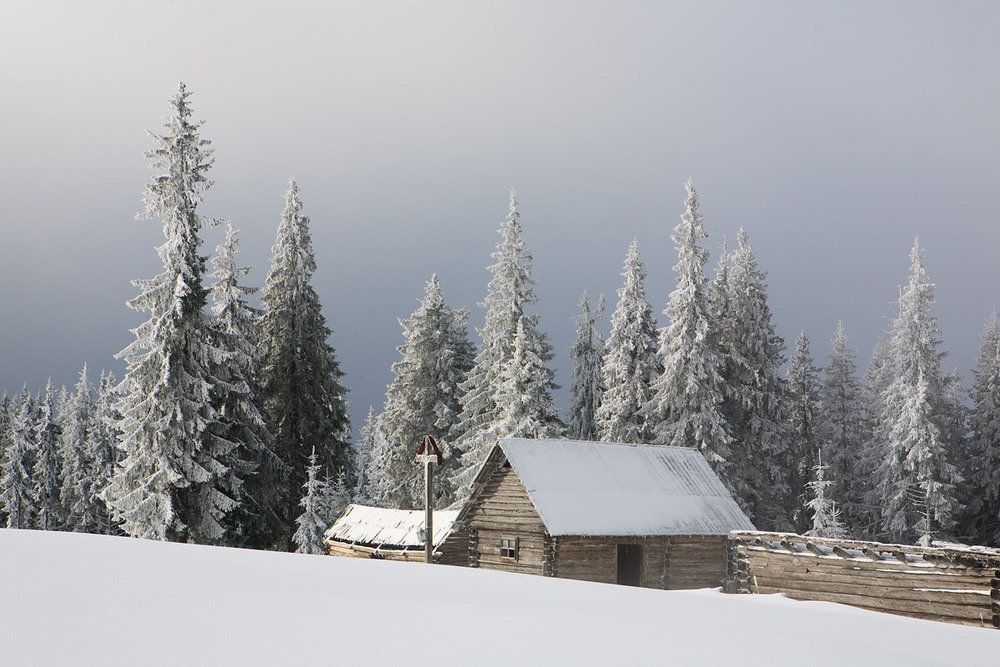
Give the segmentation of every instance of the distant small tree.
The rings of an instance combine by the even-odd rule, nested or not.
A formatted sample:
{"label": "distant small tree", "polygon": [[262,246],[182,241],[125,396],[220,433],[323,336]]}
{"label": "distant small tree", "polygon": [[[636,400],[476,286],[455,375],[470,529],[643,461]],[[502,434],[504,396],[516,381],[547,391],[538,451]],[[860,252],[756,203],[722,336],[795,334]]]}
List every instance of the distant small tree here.
{"label": "distant small tree", "polygon": [[592,313],[588,294],[585,290],[580,302],[581,313],[574,318],[577,324],[577,338],[570,350],[570,357],[573,363],[571,391],[572,401],[569,423],[569,435],[573,438],[583,440],[598,440],[598,429],[596,417],[604,391],[603,368],[604,342],[596,323],[602,319],[605,308],[604,295],[600,297],[596,308]]}
{"label": "distant small tree", "polygon": [[324,492],[324,485],[319,476],[320,468],[314,448],[309,458],[306,481],[303,487],[305,492],[299,504],[304,510],[295,521],[298,528],[293,537],[297,553],[321,555],[325,553],[325,540],[324,535],[327,525],[323,516],[323,509],[322,504]]}
{"label": "distant small tree", "polygon": [[788,452],[790,497],[792,503],[792,519],[798,531],[804,530],[808,524],[806,508],[806,491],[816,460],[815,456],[820,446],[821,415],[819,405],[819,387],[818,372],[813,363],[813,358],[810,354],[808,339],[803,330],[797,339],[795,352],[789,364],[788,371],[789,404],[788,415],[791,438]]}
{"label": "distant small tree", "polygon": [[10,441],[0,466],[0,502],[7,518],[6,527],[24,529],[32,527],[37,503],[31,478],[32,462],[34,451],[34,403],[26,385],[25,385],[19,398],[10,425]]}
{"label": "distant small tree", "polygon": [[829,496],[833,482],[825,478],[828,466],[822,463],[822,453],[817,449],[816,459],[817,464],[813,466],[813,479],[806,484],[812,498],[805,504],[812,514],[812,526],[805,534],[811,536],[825,538],[842,539],[847,537],[847,532],[840,519],[840,512],[833,499]]}
{"label": "distant small tree", "polygon": [[99,498],[94,486],[97,467],[94,458],[94,441],[97,427],[96,418],[96,407],[92,386],[88,379],[85,365],[66,409],[61,441],[62,461],[62,486],[60,492],[61,503],[66,512],[65,528],[69,531],[95,533],[100,532],[102,520],[106,513],[106,508]]}
{"label": "distant small tree", "polygon": [[46,386],[45,392],[38,402],[38,413],[35,431],[36,438],[34,463],[32,468],[33,494],[36,501],[35,527],[42,530],[59,530],[63,528],[65,520],[65,514],[60,496],[62,484],[60,475],[62,466],[59,455],[62,430],[56,416],[56,392],[50,379]]}
{"label": "distant small tree", "polygon": [[361,448],[364,458],[365,492],[364,496],[366,501],[380,507],[391,507],[390,495],[392,490],[392,482],[389,462],[392,455],[392,446],[384,436],[372,407],[370,407],[365,424],[361,430]]}

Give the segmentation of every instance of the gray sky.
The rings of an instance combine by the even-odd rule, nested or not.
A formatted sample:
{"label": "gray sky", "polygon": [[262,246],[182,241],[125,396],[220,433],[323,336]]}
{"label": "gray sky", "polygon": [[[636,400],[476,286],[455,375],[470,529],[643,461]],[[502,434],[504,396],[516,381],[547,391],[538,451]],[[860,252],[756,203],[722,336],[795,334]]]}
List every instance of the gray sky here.
{"label": "gray sky", "polygon": [[[647,292],[658,314],[673,287],[676,256],[669,235],[682,210],[686,177],[698,187],[712,251],[744,225],[769,280],[770,305],[789,348],[804,328],[820,365],[841,318],[864,367],[908,272],[908,250],[918,233],[925,248],[950,369],[957,367],[969,383],[983,323],[997,304],[1000,191],[1000,2],[976,2],[519,2],[284,2],[280,3],[0,0],[0,225],[0,391],[74,382],[80,368],[124,370],[114,357],[144,317],[123,304],[136,293],[129,281],[158,273],[159,222],[133,220],[150,173],[142,153],[152,145],[145,131],[160,131],[168,100],[183,79],[217,155],[203,214],[230,218],[242,231],[242,258],[254,267],[249,282],[262,285],[289,177],[299,182],[319,265],[315,280],[350,392],[352,420],[359,428],[369,405],[381,406],[402,335],[396,319],[413,311],[431,273],[437,272],[450,305],[470,307],[473,327],[482,325],[487,273],[511,185],[518,190],[526,241],[534,255],[542,326],[555,344],[558,381],[568,387],[576,305],[583,290],[606,293],[612,310],[627,245],[635,237],[649,269]],[[222,240],[221,229],[204,233],[206,255]]]}

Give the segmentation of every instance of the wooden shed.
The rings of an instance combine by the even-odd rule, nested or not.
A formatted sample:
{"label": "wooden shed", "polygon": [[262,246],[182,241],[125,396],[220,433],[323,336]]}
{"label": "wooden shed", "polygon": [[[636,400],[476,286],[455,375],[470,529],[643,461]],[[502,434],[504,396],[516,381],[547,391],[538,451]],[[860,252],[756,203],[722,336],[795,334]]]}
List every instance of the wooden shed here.
{"label": "wooden shed", "polygon": [[[424,510],[402,510],[351,504],[325,534],[329,555],[411,561],[424,561],[425,549],[423,537]],[[467,534],[456,529],[457,510],[434,511],[434,563],[468,565],[468,545]]]}
{"label": "wooden shed", "polygon": [[670,589],[713,587],[723,585],[727,572],[726,538],[731,530],[752,530],[752,524],[697,450],[686,448],[561,440],[500,439],[474,481],[470,498],[457,518],[468,533],[470,566],[600,582]]}

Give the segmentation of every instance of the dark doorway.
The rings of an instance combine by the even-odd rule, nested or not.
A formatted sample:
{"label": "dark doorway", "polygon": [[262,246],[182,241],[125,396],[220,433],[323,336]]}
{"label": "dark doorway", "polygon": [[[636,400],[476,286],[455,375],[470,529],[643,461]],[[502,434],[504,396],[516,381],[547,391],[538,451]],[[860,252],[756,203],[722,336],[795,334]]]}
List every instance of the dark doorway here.
{"label": "dark doorway", "polygon": [[642,586],[642,546],[637,544],[619,544],[617,547],[617,583],[622,585],[637,586]]}

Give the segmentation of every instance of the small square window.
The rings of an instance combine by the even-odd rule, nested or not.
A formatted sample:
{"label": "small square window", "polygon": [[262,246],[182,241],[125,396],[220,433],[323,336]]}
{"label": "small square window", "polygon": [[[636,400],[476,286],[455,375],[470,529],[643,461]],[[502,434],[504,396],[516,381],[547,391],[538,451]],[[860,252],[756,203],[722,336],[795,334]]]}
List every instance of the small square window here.
{"label": "small square window", "polygon": [[501,538],[501,557],[517,560],[518,542],[517,538]]}

